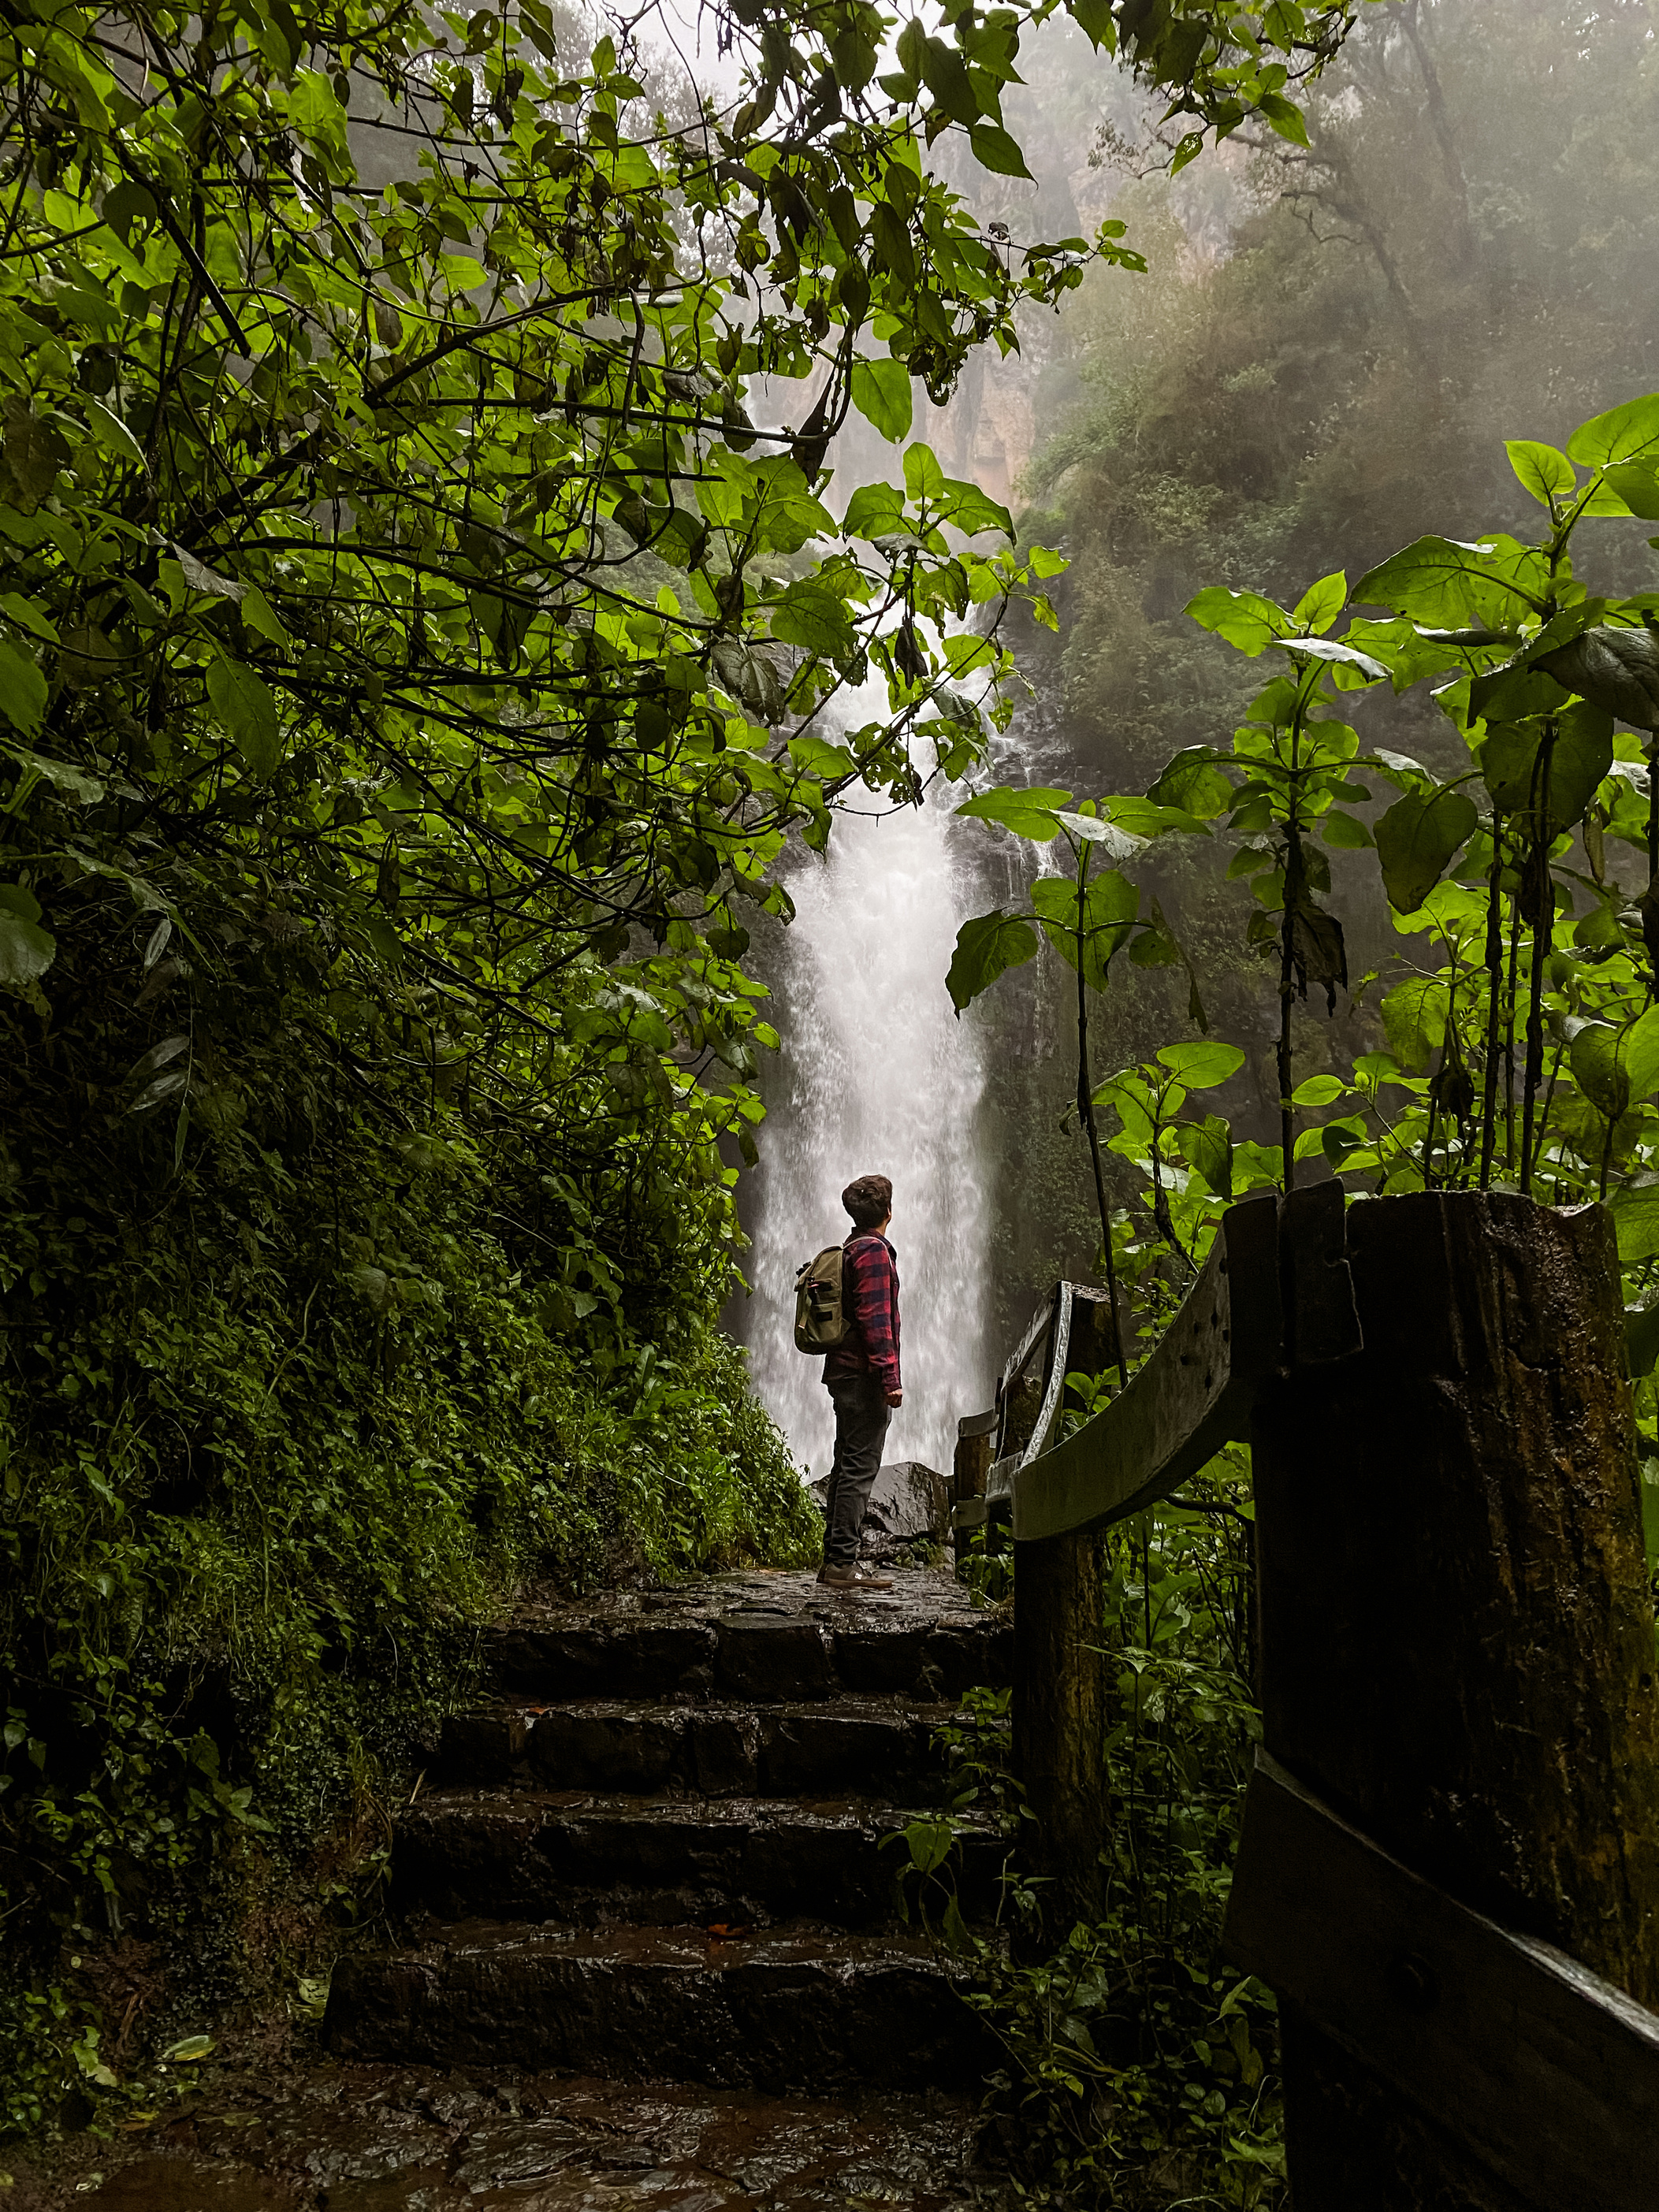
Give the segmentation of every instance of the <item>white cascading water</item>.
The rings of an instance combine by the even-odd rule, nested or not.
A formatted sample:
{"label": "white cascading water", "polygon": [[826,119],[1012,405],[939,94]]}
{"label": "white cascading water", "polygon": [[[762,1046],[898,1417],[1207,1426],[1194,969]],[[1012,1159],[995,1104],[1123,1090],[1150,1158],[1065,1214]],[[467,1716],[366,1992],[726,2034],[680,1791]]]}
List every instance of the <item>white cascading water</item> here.
{"label": "white cascading water", "polygon": [[849,1229],[839,1194],[857,1174],[886,1173],[894,1183],[893,1241],[900,1269],[903,1402],[890,1429],[884,1457],[951,1469],[958,1419],[989,1403],[985,1291],[990,1220],[977,1120],[985,1082],[981,1033],[970,1019],[957,1023],[944,983],[959,925],[976,908],[974,885],[953,858],[950,799],[883,816],[839,815],[824,858],[809,856],[788,878],[797,911],[769,980],[783,1047],[769,1080],[747,1270],[753,1291],[744,1321],[755,1388],[814,1478],[830,1470],[834,1421],[817,1359],[793,1347],[793,1282],[797,1266]]}

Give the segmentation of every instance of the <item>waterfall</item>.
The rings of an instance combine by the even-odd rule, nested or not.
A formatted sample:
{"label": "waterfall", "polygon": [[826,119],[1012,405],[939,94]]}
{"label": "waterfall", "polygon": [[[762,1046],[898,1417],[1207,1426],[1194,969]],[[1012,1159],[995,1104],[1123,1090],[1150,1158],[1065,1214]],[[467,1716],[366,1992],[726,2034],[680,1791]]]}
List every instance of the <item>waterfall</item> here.
{"label": "waterfall", "polygon": [[981,1030],[970,1017],[957,1023],[944,982],[959,925],[983,901],[956,856],[948,794],[885,816],[839,815],[826,857],[806,855],[788,878],[797,914],[768,973],[783,1049],[766,1083],[768,1109],[752,1200],[751,1297],[743,1320],[757,1390],[814,1477],[829,1471],[834,1423],[819,1360],[793,1347],[793,1277],[799,1264],[849,1230],[839,1193],[859,1173],[886,1173],[894,1183],[893,1241],[900,1270],[904,1401],[890,1429],[884,1457],[951,1469],[957,1419],[990,1403],[986,1286],[990,1221],[978,1122],[985,1079]]}

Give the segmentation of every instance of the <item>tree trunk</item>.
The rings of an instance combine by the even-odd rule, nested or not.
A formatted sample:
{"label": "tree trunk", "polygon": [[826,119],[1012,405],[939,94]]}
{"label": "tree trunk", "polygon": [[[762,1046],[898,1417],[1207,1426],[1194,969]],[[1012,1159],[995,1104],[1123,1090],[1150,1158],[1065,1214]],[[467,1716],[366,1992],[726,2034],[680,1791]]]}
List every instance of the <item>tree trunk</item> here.
{"label": "tree trunk", "polygon": [[[1334,1364],[1295,1368],[1262,1399],[1254,1439],[1261,1624],[1261,1689],[1266,1746],[1291,1771],[1415,1871],[1506,1926],[1556,1944],[1650,2006],[1659,2001],[1659,1753],[1653,1617],[1644,1550],[1618,1269],[1611,1224],[1599,1208],[1552,1212],[1510,1194],[1425,1193],[1350,1208],[1346,1238],[1364,1350]],[[1455,2144],[1303,2020],[1284,2021],[1291,2173],[1297,2212],[1516,2212],[1520,2201]]]}

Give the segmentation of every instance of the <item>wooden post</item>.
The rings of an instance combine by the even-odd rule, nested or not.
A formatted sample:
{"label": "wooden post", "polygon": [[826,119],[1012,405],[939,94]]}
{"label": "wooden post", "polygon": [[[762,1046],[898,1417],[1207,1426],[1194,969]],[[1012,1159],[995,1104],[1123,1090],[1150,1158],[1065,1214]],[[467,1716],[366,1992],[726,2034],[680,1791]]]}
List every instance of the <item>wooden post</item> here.
{"label": "wooden post", "polygon": [[[1613,1235],[1601,1209],[1549,1210],[1513,1194],[1425,1193],[1356,1206],[1346,1214],[1346,1255],[1364,1350],[1346,1356],[1330,1318],[1333,1286],[1346,1299],[1340,1249],[1312,1256],[1287,1237],[1285,1291],[1291,1366],[1259,1401],[1254,1436],[1265,1745],[1283,1766],[1417,1874],[1508,1928],[1553,1942],[1650,2006],[1659,2004],[1659,1745],[1654,1649]],[[1283,2023],[1291,2178],[1297,2212],[1517,2212],[1523,2199],[1304,2018],[1287,2009]]]}
{"label": "wooden post", "polygon": [[[1103,1905],[1099,1862],[1106,1835],[1103,1754],[1107,1717],[1102,1537],[1088,1532],[1014,1543],[1015,1651],[1013,1714],[1015,1763],[1034,1820],[1022,1823],[1021,1863],[1026,1872],[1043,1878],[1043,1938],[1052,1947],[1079,1920],[1097,1921]],[[1109,1307],[1074,1285],[1071,1340],[1066,1354],[1067,1370],[1094,1374],[1116,1360]]]}
{"label": "wooden post", "polygon": [[1033,1819],[1021,1823],[1021,1863],[1026,1873],[1044,1878],[1043,1915],[1048,1944],[1061,1941],[1078,1920],[1098,1920],[1101,1905],[1099,1857],[1105,1840],[1103,1753],[1106,1719],[1102,1539],[1088,1533],[1015,1543],[1015,1648],[1013,1715],[1015,1765]]}
{"label": "wooden post", "polygon": [[[973,1527],[982,1523],[984,1499],[992,1459],[998,1416],[994,1408],[987,1413],[966,1417],[959,1421],[953,1469],[953,1498],[959,1515],[955,1526],[955,1566],[959,1579],[962,1575]],[[980,1516],[970,1518],[975,1502],[980,1505]],[[970,1510],[968,1515],[959,1514],[964,1505]]]}

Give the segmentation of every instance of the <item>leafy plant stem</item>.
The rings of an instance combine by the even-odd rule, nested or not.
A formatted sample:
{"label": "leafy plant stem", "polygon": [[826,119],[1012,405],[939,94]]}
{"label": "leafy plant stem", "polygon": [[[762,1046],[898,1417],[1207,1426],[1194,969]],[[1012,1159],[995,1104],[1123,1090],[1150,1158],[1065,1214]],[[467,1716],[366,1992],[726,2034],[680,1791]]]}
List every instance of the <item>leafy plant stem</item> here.
{"label": "leafy plant stem", "polygon": [[1533,809],[1536,911],[1530,970],[1523,1103],[1521,1186],[1523,1194],[1530,1194],[1534,1146],[1534,1114],[1544,1068],[1542,997],[1545,965],[1550,951],[1553,912],[1553,884],[1549,867],[1549,809],[1551,760],[1557,729],[1553,722],[1546,725],[1534,775]]}
{"label": "leafy plant stem", "polygon": [[1514,1174],[1516,1156],[1515,1119],[1515,1012],[1517,1001],[1519,946],[1522,921],[1518,898],[1511,898],[1507,988],[1504,1002],[1505,1028],[1504,1051],[1505,1075],[1505,1168],[1510,1176]]}
{"label": "leafy plant stem", "polygon": [[1288,1197],[1294,1182],[1294,1108],[1292,1104],[1291,1003],[1294,987],[1294,935],[1297,914],[1304,895],[1304,871],[1297,808],[1297,775],[1300,711],[1291,732],[1291,768],[1280,951],[1280,1018],[1277,1060],[1280,1107],[1283,1189]]}
{"label": "leafy plant stem", "polygon": [[1084,897],[1089,867],[1089,848],[1085,843],[1078,854],[1077,955],[1078,1030],[1078,1109],[1087,1135],[1102,1238],[1104,1270],[1111,1315],[1120,1389],[1127,1387],[1127,1359],[1121,1320],[1109,1206],[1106,1191],[1092,1094],[1088,1042],[1088,1013],[1085,957]]}
{"label": "leafy plant stem", "polygon": [[1478,1187],[1482,1190],[1489,1189],[1494,1148],[1498,1073],[1503,990],[1503,958],[1500,880],[1502,869],[1501,816],[1495,811],[1492,819],[1492,858],[1489,876],[1485,955],[1489,997],[1481,1116],[1481,1146]]}

